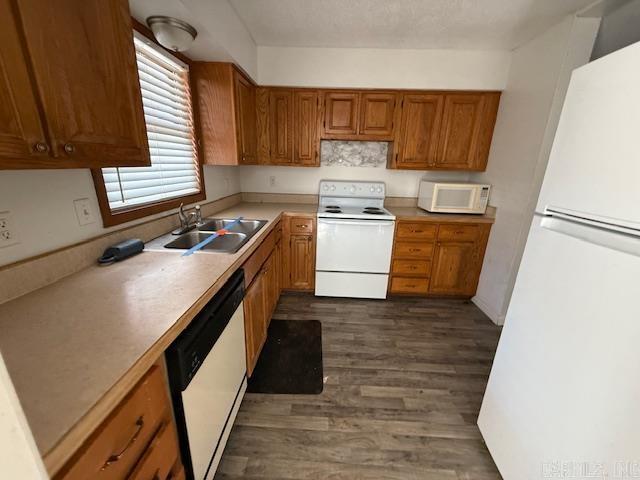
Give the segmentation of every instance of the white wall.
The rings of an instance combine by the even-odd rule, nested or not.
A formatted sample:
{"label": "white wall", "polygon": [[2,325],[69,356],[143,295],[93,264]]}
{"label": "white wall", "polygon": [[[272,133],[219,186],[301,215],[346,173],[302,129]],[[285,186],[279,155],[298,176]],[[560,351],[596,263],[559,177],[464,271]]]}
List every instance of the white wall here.
{"label": "white wall", "polygon": [[[167,214],[167,212],[107,229],[103,227],[92,177],[88,169],[64,170],[6,171],[0,172],[0,212],[10,211],[15,233],[19,239],[19,244],[0,249],[0,266],[88,239],[112,230],[118,229]],[[207,201],[211,201],[240,191],[238,172],[234,167],[205,167],[204,172]],[[83,226],[79,225],[76,217],[73,200],[89,198],[96,222]]]}
{"label": "white wall", "polygon": [[3,359],[0,354],[0,478],[7,479],[35,480],[48,478],[33,438],[7,370]]}
{"label": "white wall", "polygon": [[510,63],[510,52],[502,51],[429,50],[406,50],[355,48],[289,48],[260,46],[258,50],[258,83],[266,85],[279,85],[309,87],[411,88],[432,89],[454,89],[501,90],[505,87]]}
{"label": "white wall", "polygon": [[[425,176],[442,179],[451,178],[464,179],[468,178],[468,174],[449,175],[439,172],[410,171],[402,170],[390,170],[385,168],[334,166],[322,166],[318,168],[283,167],[258,167],[242,166],[240,170],[240,187],[243,192],[304,194],[318,194],[319,180],[342,180],[385,181],[387,190],[387,196],[402,197],[416,197],[420,178]],[[275,177],[275,185],[270,186],[270,177]]]}
{"label": "white wall", "polygon": [[536,201],[539,192],[571,71],[576,67],[588,62],[599,23],[599,19],[568,17],[563,21],[514,51],[508,81],[502,97],[486,173],[471,175],[473,180],[493,184],[490,204],[498,206],[498,215],[490,237],[475,302],[494,322],[502,325],[510,299]]}

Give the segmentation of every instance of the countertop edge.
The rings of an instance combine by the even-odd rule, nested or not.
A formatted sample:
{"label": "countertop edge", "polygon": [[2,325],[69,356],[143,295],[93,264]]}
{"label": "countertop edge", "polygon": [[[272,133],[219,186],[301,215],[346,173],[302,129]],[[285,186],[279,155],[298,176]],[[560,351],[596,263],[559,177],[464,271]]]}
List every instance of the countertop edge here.
{"label": "countertop edge", "polygon": [[42,456],[48,474],[52,477],[59,472],[90,436],[106,419],[144,375],[158,360],[166,349],[190,323],[203,306],[214,296],[231,276],[255,251],[263,241],[285,215],[312,215],[307,212],[297,212],[293,210],[283,210],[252,239],[244,253],[240,256],[236,260],[186,312],[148,349],[85,414]]}

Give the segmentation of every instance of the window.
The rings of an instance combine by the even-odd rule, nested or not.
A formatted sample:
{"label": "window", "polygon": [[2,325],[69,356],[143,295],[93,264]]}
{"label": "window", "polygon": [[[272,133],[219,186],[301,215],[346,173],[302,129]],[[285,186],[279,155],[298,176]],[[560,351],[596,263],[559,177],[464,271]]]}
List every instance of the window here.
{"label": "window", "polygon": [[180,202],[189,203],[203,199],[202,172],[198,159],[198,152],[193,119],[188,65],[167,52],[136,31],[134,40],[151,161],[151,167],[123,167],[103,168],[98,174],[94,172],[99,197],[101,205],[105,226],[121,223],[150,214],[176,207]]}

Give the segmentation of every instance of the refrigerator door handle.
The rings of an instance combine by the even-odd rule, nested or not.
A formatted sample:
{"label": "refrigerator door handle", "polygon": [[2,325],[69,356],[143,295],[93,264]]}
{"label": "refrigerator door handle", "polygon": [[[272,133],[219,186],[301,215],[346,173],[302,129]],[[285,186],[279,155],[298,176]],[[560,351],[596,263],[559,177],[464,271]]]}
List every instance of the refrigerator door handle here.
{"label": "refrigerator door handle", "polygon": [[542,216],[540,224],[543,228],[573,237],[593,244],[598,245],[625,253],[640,257],[640,237],[634,235],[595,225],[589,221],[586,222],[571,218],[565,215]]}

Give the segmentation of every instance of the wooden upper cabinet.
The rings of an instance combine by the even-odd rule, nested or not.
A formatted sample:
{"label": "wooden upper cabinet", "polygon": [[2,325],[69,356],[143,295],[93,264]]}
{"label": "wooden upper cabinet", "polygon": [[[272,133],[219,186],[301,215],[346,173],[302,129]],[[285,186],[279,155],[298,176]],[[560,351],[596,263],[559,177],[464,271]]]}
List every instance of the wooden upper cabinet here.
{"label": "wooden upper cabinet", "polygon": [[403,99],[402,116],[400,126],[397,133],[395,168],[420,169],[427,169],[434,165],[436,158],[437,148],[444,103],[442,95],[432,94],[406,94]]}
{"label": "wooden upper cabinet", "polygon": [[254,164],[258,163],[257,154],[256,111],[256,90],[253,84],[236,70],[234,70],[234,79],[237,105],[236,110],[238,128],[236,133],[238,138],[239,156],[239,162],[242,164]]}
{"label": "wooden upper cabinet", "polygon": [[193,94],[200,120],[203,163],[210,165],[258,164],[256,87],[233,64],[224,62],[193,62],[190,69],[193,83],[195,87]]}
{"label": "wooden upper cabinet", "polygon": [[324,105],[325,113],[323,133],[323,138],[346,139],[355,137],[358,133],[360,94],[357,92],[338,92],[330,91],[324,93]]}
{"label": "wooden upper cabinet", "polygon": [[257,132],[258,156],[260,164],[283,165],[318,166],[319,162],[318,152],[319,148],[318,126],[319,122],[319,91],[309,89],[292,89],[268,87],[257,88]]}
{"label": "wooden upper cabinet", "polygon": [[450,170],[485,170],[490,144],[497,111],[497,96],[484,93],[467,93],[465,94],[445,94],[445,100],[442,125],[435,167]]}
{"label": "wooden upper cabinet", "polygon": [[318,127],[319,99],[319,91],[301,90],[294,91],[294,164],[309,166],[319,166],[319,131]]}
{"label": "wooden upper cabinet", "polygon": [[51,144],[52,154],[68,165],[91,166],[149,165],[150,161],[129,9],[127,0],[116,0],[105,3],[101,0],[49,2],[34,0],[18,0],[17,4],[24,31],[27,48],[43,109],[52,137]]}
{"label": "wooden upper cabinet", "polygon": [[[149,166],[150,161],[128,3],[124,0],[104,2],[98,0],[47,2],[36,0],[2,1],[2,61],[3,74],[0,113],[8,121],[1,124],[2,159],[0,163],[1,168],[78,168],[112,166]],[[42,114],[39,126],[34,104],[40,107]],[[24,76],[27,64],[31,72],[32,83]],[[17,44],[16,32],[23,39]],[[10,157],[17,149],[18,157]],[[36,156],[28,154],[35,149]],[[15,82],[22,78],[20,86]],[[46,139],[42,131],[49,133]]]}
{"label": "wooden upper cabinet", "polygon": [[45,135],[37,105],[37,101],[28,71],[28,64],[23,52],[16,20],[9,0],[0,0],[0,42],[3,46],[0,50],[0,164],[15,162],[17,167],[37,166],[39,162],[48,160],[48,140]]}
{"label": "wooden upper cabinet", "polygon": [[293,112],[293,91],[286,89],[270,90],[269,107],[269,124],[270,146],[270,157],[272,162],[279,164],[289,164],[293,162],[293,133],[294,129]]}
{"label": "wooden upper cabinet", "polygon": [[377,93],[362,93],[360,100],[360,114],[358,134],[372,139],[376,138],[380,140],[393,140],[394,124],[398,94],[394,93]]}
{"label": "wooden upper cabinet", "polygon": [[398,92],[354,91],[325,91],[324,96],[324,117],[322,139],[368,140],[391,141],[394,136],[394,122],[397,110]]}

